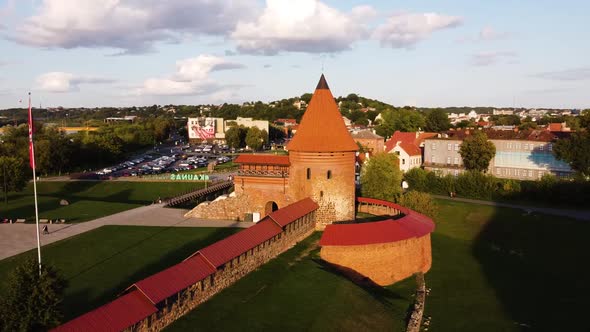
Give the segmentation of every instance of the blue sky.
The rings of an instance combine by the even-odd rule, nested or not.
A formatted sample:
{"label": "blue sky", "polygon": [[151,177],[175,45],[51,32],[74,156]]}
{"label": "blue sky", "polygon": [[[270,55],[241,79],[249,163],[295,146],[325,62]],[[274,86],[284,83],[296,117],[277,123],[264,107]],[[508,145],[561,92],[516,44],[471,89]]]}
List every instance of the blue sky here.
{"label": "blue sky", "polygon": [[590,108],[590,22],[587,18],[590,8],[589,1],[502,0],[412,1],[217,0],[0,0],[0,108],[17,107],[28,91],[32,92],[34,105],[75,107],[215,103],[259,100],[270,101],[312,91],[323,69],[334,95],[356,93],[397,105]]}

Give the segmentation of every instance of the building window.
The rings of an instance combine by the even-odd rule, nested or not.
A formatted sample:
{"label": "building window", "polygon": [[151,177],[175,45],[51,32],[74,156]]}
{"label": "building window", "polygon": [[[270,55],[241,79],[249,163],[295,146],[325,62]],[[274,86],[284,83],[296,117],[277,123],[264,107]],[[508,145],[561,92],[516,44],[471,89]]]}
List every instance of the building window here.
{"label": "building window", "polygon": [[331,170],[328,170],[327,173],[327,179],[331,179],[332,178],[332,174]]}
{"label": "building window", "polygon": [[530,170],[529,169],[528,174],[529,177],[533,177],[533,172],[534,171]]}
{"label": "building window", "polygon": [[433,163],[433,165],[436,161],[436,156],[432,155],[434,156],[431,156],[431,163]]}
{"label": "building window", "polygon": [[543,151],[544,150],[544,146],[545,145],[541,144],[539,146],[539,151]]}
{"label": "building window", "polygon": [[455,169],[454,172],[454,176],[458,176],[459,172],[459,170]]}
{"label": "building window", "polygon": [[447,144],[448,151],[451,151],[452,147],[452,144],[450,143]]}
{"label": "building window", "polygon": [[459,150],[459,143],[455,143],[454,146],[454,150],[457,151]]}
{"label": "building window", "polygon": [[433,142],[431,145],[432,150],[436,150],[436,142]]}
{"label": "building window", "polygon": [[405,165],[405,158],[403,158],[402,161],[402,165]]}
{"label": "building window", "polygon": [[496,168],[496,173],[497,175],[501,175],[501,169],[500,168]]}
{"label": "building window", "polygon": [[309,180],[311,177],[311,169],[309,168],[307,168],[306,175],[307,179]]}
{"label": "building window", "polygon": [[459,159],[458,157],[454,157],[454,164],[457,165],[459,164],[458,158]]}
{"label": "building window", "polygon": [[548,150],[548,151],[552,151],[552,144],[550,143],[551,144],[547,144]]}
{"label": "building window", "polygon": [[451,164],[451,158],[449,155],[447,158],[447,164]]}
{"label": "building window", "polygon": [[528,144],[526,142],[524,145],[524,150],[528,150],[529,148]]}

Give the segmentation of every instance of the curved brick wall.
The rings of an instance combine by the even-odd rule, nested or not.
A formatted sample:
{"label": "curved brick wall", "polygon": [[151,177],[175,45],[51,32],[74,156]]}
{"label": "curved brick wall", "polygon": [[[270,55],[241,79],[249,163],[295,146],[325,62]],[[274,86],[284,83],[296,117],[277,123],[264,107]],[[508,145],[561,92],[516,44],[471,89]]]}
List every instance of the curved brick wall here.
{"label": "curved brick wall", "polygon": [[371,199],[360,198],[356,201],[374,211],[382,210],[389,216],[395,213],[400,213],[404,217],[371,223],[355,224],[342,224],[328,225],[320,242],[321,247],[320,257],[329,263],[351,269],[369,278],[379,285],[389,285],[409,277],[418,272],[427,272],[430,268],[432,263],[430,234],[434,229],[434,223],[430,218],[391,202]]}

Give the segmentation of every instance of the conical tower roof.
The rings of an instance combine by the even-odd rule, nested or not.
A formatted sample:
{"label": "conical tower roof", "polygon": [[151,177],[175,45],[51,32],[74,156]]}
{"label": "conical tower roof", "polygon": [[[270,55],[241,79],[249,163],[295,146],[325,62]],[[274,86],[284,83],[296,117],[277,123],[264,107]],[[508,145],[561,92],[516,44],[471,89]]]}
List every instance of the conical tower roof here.
{"label": "conical tower roof", "polygon": [[299,125],[297,132],[294,137],[287,146],[288,151],[315,152],[328,152],[351,151],[357,151],[358,147],[346,128],[340,112],[323,74],[322,74],[315,91]]}

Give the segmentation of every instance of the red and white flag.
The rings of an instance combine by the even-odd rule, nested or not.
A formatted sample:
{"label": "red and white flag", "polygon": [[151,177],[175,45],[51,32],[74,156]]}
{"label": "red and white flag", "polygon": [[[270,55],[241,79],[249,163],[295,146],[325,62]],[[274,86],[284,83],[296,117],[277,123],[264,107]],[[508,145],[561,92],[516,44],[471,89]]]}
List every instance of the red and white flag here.
{"label": "red and white flag", "polygon": [[31,169],[35,169],[34,149],[33,140],[34,127],[32,113],[31,101],[30,92],[29,95],[29,104],[28,115],[29,137],[29,148],[30,164]]}

